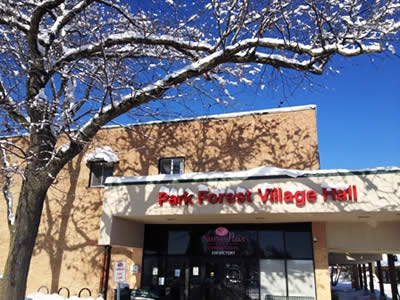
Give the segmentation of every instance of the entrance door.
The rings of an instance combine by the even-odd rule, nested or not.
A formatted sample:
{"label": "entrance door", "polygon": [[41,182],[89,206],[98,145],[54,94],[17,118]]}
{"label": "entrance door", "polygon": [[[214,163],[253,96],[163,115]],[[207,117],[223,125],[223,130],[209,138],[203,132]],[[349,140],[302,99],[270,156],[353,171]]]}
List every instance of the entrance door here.
{"label": "entrance door", "polygon": [[159,300],[259,300],[260,296],[259,267],[257,259],[244,258],[224,256],[208,257],[190,257],[178,256],[150,257],[145,257],[144,266],[144,274],[142,284],[142,288],[152,291],[159,295]]}
{"label": "entrance door", "polygon": [[190,295],[190,300],[244,300],[259,299],[259,288],[258,265],[256,260],[230,257],[216,257],[214,258],[204,258],[201,264],[198,277],[196,281],[196,285],[191,284]]}

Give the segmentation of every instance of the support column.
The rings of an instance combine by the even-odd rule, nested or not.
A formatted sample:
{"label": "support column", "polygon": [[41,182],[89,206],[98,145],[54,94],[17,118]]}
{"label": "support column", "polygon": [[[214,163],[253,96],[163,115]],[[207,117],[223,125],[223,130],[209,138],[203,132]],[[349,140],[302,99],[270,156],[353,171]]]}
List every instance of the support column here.
{"label": "support column", "polygon": [[373,276],[373,266],[371,262],[368,264],[369,272],[369,278],[370,282],[369,283],[370,287],[370,291],[371,293],[375,293],[374,287]]}
{"label": "support column", "polygon": [[317,300],[331,299],[330,277],[329,270],[328,257],[328,253],[326,239],[326,224],[323,222],[312,222],[312,231],[314,243],[313,242],[314,258],[315,274],[316,292],[316,296]]}
{"label": "support column", "polygon": [[362,264],[363,277],[364,285],[364,290],[367,291],[368,291],[367,281],[366,270],[365,264]]}
{"label": "support column", "polygon": [[389,254],[387,255],[388,259],[388,263],[389,275],[391,285],[392,293],[392,300],[399,300],[398,296],[398,292],[396,279],[395,268],[394,260],[394,256],[393,254]]}
{"label": "support column", "polygon": [[362,288],[364,287],[363,282],[362,269],[361,264],[356,265],[358,266],[359,277],[360,283],[360,289],[364,289]]}
{"label": "support column", "polygon": [[104,248],[103,260],[102,273],[100,284],[99,293],[104,299],[105,300],[107,300],[107,296],[108,284],[110,265],[111,255],[111,251],[112,247],[109,245],[105,245]]}
{"label": "support column", "polygon": [[385,294],[383,280],[383,276],[382,272],[381,261],[377,261],[377,274],[379,281],[379,285],[381,298],[385,298]]}
{"label": "support column", "polygon": [[352,288],[357,289],[355,290],[360,290],[360,280],[358,270],[358,265],[354,264],[356,265],[352,265]]}

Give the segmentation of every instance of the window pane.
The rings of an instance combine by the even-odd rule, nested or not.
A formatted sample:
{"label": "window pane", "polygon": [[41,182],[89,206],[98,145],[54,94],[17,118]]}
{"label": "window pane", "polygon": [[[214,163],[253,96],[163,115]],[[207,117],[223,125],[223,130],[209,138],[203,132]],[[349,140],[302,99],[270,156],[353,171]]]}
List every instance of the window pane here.
{"label": "window pane", "polygon": [[160,174],[171,174],[171,159],[161,159],[160,162]]}
{"label": "window pane", "polygon": [[183,172],[183,159],[181,158],[177,158],[172,160],[173,164],[173,170],[172,174],[182,174]]}
{"label": "window pane", "polygon": [[96,163],[92,163],[94,164],[91,164],[91,180],[90,185],[91,187],[100,186],[102,185],[102,168],[101,164]]}
{"label": "window pane", "polygon": [[314,273],[312,260],[288,260],[287,262],[288,284],[289,296],[300,296],[315,297]]}
{"label": "window pane", "polygon": [[286,249],[288,254],[288,258],[297,259],[312,259],[312,241],[310,232],[285,232]]}
{"label": "window pane", "polygon": [[288,257],[284,249],[284,235],[282,231],[259,231],[259,245],[261,253],[261,257],[270,258],[283,258]]}
{"label": "window pane", "polygon": [[172,255],[173,253],[174,255],[181,254],[186,254],[189,245],[190,239],[190,235],[188,231],[169,231],[168,234],[168,254]]}
{"label": "window pane", "polygon": [[109,163],[92,163],[91,166],[91,173],[90,186],[93,187],[99,186],[103,186],[106,178],[112,176],[113,174],[113,165]]}
{"label": "window pane", "polygon": [[109,177],[113,176],[113,166],[105,165],[103,168],[103,173],[102,184],[104,184],[107,177]]}
{"label": "window pane", "polygon": [[163,255],[167,253],[168,245],[168,237],[167,230],[164,229],[163,226],[151,225],[146,225],[145,230],[145,236],[150,238],[146,238],[144,242],[144,254],[147,255]]}
{"label": "window pane", "polygon": [[286,296],[286,286],[285,265],[285,261],[283,260],[262,259],[260,262],[260,285],[261,299],[268,299],[266,295],[277,296]]}
{"label": "window pane", "polygon": [[159,173],[162,174],[182,174],[184,169],[184,158],[161,158],[159,164]]}

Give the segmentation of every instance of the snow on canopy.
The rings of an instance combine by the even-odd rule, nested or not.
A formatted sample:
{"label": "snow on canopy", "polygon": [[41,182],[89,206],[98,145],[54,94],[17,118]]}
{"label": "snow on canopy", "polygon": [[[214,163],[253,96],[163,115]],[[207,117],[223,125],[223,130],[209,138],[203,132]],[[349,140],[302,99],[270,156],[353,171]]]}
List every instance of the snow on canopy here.
{"label": "snow on canopy", "polygon": [[[180,174],[164,174],[144,176],[114,177],[108,177],[106,180],[106,184],[118,183],[143,182],[154,182],[166,180],[189,180],[225,178],[245,178],[263,176],[286,176],[291,178],[295,178],[304,176],[315,175],[344,174],[350,174],[359,172],[392,171],[399,171],[400,167],[380,167],[368,169],[359,169],[355,170],[341,169],[311,170],[300,170],[279,168],[271,166],[263,166],[257,168],[239,171],[215,172],[204,172]],[[321,187],[341,189],[344,188],[344,184],[324,182]],[[199,185],[199,191],[208,191],[208,186],[204,185]]]}
{"label": "snow on canopy", "polygon": [[99,162],[118,163],[119,159],[117,155],[112,149],[112,148],[108,146],[105,146],[100,148],[96,148],[93,152],[89,153],[85,156],[85,161],[86,163],[95,162]]}
{"label": "snow on canopy", "polygon": [[321,181],[321,187],[330,190],[332,189],[345,190],[349,188],[349,184],[343,183],[335,183],[323,181],[322,183]]}

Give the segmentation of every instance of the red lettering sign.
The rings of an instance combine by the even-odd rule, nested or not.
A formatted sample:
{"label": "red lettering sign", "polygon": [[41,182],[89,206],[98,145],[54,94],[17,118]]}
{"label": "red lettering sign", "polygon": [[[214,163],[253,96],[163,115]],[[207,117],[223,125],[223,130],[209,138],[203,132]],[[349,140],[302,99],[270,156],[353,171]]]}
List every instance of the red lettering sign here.
{"label": "red lettering sign", "polygon": [[[263,189],[259,188],[257,191],[261,202],[266,204],[268,201],[272,204],[294,204],[298,207],[302,207],[306,205],[306,203],[315,203],[318,198],[318,193],[313,190],[308,190],[286,191],[281,188],[267,188]],[[218,192],[213,193],[206,190],[199,191],[197,195],[197,204],[201,205],[206,204],[213,205],[226,203],[229,204],[243,204],[252,202],[252,192],[248,189],[246,190],[237,188],[239,189],[235,192],[229,189],[226,193]],[[325,201],[331,200],[336,201],[358,201],[357,188],[355,185],[351,185],[346,189],[322,188],[322,199]],[[193,199],[195,195],[186,191],[182,194],[178,195],[174,194],[170,194],[164,191],[158,193],[158,202],[160,207],[166,202],[171,206],[190,205],[194,204]]]}

